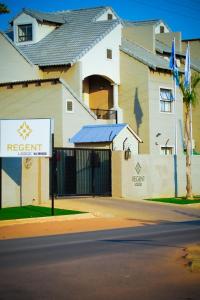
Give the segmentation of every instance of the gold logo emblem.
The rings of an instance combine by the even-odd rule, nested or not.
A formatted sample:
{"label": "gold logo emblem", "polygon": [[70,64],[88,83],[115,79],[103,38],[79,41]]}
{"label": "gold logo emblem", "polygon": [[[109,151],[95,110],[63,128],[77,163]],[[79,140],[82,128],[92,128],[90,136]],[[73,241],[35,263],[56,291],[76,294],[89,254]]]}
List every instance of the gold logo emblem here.
{"label": "gold logo emblem", "polygon": [[20,137],[21,137],[25,140],[28,138],[32,131],[28,124],[25,122],[24,121],[17,131],[18,132]]}

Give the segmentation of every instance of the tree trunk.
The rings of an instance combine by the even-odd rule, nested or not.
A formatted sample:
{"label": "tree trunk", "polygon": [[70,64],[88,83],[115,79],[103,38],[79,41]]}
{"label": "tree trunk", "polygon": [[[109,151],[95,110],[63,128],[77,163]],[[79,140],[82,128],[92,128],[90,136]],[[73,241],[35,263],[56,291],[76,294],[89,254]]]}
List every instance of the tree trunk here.
{"label": "tree trunk", "polygon": [[192,144],[190,130],[191,132],[190,121],[190,108],[189,104],[186,108],[186,114],[185,129],[185,133],[186,151],[186,199],[193,199],[192,186],[191,166],[191,146]]}

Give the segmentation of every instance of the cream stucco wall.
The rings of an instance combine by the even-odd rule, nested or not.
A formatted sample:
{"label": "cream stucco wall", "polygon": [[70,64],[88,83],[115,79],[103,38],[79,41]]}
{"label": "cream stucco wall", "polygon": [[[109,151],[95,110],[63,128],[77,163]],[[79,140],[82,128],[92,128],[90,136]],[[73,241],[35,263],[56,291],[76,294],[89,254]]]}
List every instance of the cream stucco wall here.
{"label": "cream stucco wall", "polygon": [[42,71],[42,78],[60,78],[64,79],[71,88],[76,94],[80,99],[82,96],[82,81],[81,76],[82,78],[81,64],[82,63],[78,62],[71,67],[67,66],[52,67],[44,68]]}
{"label": "cream stucco wall", "polygon": [[49,158],[2,158],[2,165],[2,207],[11,207],[25,205],[37,204],[46,202],[49,198]]}
{"label": "cream stucco wall", "polygon": [[[198,40],[189,40],[190,48],[190,53],[192,58],[196,59],[200,59],[200,39],[196,39]],[[184,54],[186,51],[187,46],[188,42],[189,41],[182,41],[182,50]]]}
{"label": "cream stucco wall", "polygon": [[182,50],[181,39],[181,32],[167,32],[169,33],[164,33],[156,34],[156,39],[157,39],[162,42],[169,46],[171,49],[172,41],[175,38],[176,51],[180,51]]}
{"label": "cream stucco wall", "polygon": [[[80,130],[82,126],[86,125],[90,125],[95,123],[97,119],[96,118],[93,114],[90,114],[86,107],[83,106],[78,100],[74,98],[72,94],[63,86],[62,89],[62,126],[63,130],[62,133],[63,147],[73,147],[73,144],[69,142],[69,138],[70,138],[74,135]],[[72,112],[68,112],[66,108],[66,101],[72,101],[73,105],[73,110]]]}
{"label": "cream stucco wall", "polygon": [[9,42],[0,32],[0,82],[8,82],[24,80],[29,80],[39,78],[39,73],[38,68],[27,61],[14,47],[11,42]]}
{"label": "cream stucco wall", "polygon": [[22,203],[30,203],[37,204],[46,202],[49,198],[49,158],[28,158],[28,162],[26,163],[27,158],[24,158],[22,162],[22,182],[21,186],[22,194]]}
{"label": "cream stucco wall", "polygon": [[139,26],[132,26],[130,27],[124,26],[122,30],[122,36],[128,40],[139,44],[149,50],[153,52],[155,51],[155,29],[153,25],[145,25],[141,26],[137,25]]}
{"label": "cream stucco wall", "polygon": [[[101,75],[106,77],[118,84],[120,83],[120,64],[119,45],[121,45],[121,25],[119,25],[114,29],[104,38],[99,42],[90,50],[83,56],[81,60],[82,66],[82,80],[88,76],[98,74],[96,75]],[[107,59],[107,49],[112,49],[112,59]]]}
{"label": "cream stucco wall", "polygon": [[[174,166],[174,157],[172,156],[138,155],[133,156],[128,160],[124,160],[124,153],[120,151],[112,152],[112,188],[113,196],[122,197],[132,199],[141,199],[161,197],[172,197],[175,195]],[[179,196],[184,196],[186,193],[185,155],[178,156],[178,165],[177,172],[178,176],[177,187]],[[200,175],[200,157],[192,157],[192,171],[193,191],[195,195],[200,193],[199,177]]]}
{"label": "cream stucco wall", "polygon": [[121,71],[121,83],[119,87],[119,105],[123,112],[123,122],[128,124],[137,134],[143,141],[143,143],[139,145],[139,153],[149,153],[150,150],[149,145],[149,107],[149,101],[148,94],[149,90],[148,82],[149,74],[149,70],[147,66],[139,62],[121,51],[120,57]]}
{"label": "cream stucco wall", "polygon": [[29,84],[28,87],[24,87],[21,85],[13,85],[13,89],[9,89],[6,87],[0,87],[0,118],[4,119],[5,118],[11,119],[14,118],[54,118],[55,122],[55,146],[62,146],[63,141],[62,138],[62,91],[61,84],[53,85],[50,83],[42,83],[41,86],[37,86],[34,84]]}
{"label": "cream stucco wall", "polygon": [[21,191],[20,187],[21,183],[21,159],[19,158],[2,158],[2,183],[1,181],[2,188],[2,192],[1,190],[2,196],[2,207],[7,207],[18,206],[20,205]]}
{"label": "cream stucco wall", "polygon": [[113,150],[116,151],[122,150],[120,151],[127,150],[128,148],[131,150],[131,154],[138,154],[138,143],[139,143],[135,136],[134,136],[128,128],[124,128],[117,136],[114,140],[113,143]]}
{"label": "cream stucco wall", "polygon": [[162,72],[155,72],[151,71],[149,78],[149,118],[150,150],[150,154],[159,154],[161,146],[175,146],[175,124],[177,121],[177,139],[178,153],[183,153],[183,137],[184,133],[183,112],[183,107],[182,96],[179,89],[176,87],[176,102],[173,102],[173,109],[172,113],[162,112],[160,110],[160,88],[172,89],[174,94],[174,84],[172,79],[172,75]]}

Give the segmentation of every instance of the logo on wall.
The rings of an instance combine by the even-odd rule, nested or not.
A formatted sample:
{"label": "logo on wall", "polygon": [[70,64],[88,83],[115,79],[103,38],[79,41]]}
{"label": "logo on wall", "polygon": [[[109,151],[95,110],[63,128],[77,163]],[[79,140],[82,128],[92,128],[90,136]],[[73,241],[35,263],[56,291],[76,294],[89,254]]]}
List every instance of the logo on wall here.
{"label": "logo on wall", "polygon": [[138,175],[141,173],[142,168],[139,162],[137,162],[134,169],[135,169],[135,170],[137,174],[137,176],[132,176],[132,182],[134,182],[134,185],[137,186],[142,186],[143,183],[145,179],[145,176]]}
{"label": "logo on wall", "polygon": [[136,169],[137,174],[139,174],[141,170],[141,166],[140,165],[138,161],[135,167],[135,171]]}
{"label": "logo on wall", "polygon": [[23,140],[26,140],[28,138],[32,131],[28,124],[25,122],[24,121],[17,131],[19,135],[19,136],[23,138]]}

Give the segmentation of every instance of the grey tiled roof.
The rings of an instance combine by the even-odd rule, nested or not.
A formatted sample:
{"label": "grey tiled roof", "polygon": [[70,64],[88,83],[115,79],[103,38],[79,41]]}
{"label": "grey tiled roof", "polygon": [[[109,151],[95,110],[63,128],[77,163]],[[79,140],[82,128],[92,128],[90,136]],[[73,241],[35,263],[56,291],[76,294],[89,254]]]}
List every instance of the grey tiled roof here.
{"label": "grey tiled roof", "polygon": [[[171,48],[167,46],[167,45],[162,42],[158,40],[156,40],[156,51],[163,54],[163,53],[167,53],[169,56],[171,53]],[[200,60],[191,58],[191,67],[195,70],[199,72],[200,72]],[[176,50],[176,54],[177,54],[183,57],[184,58],[185,58],[185,54],[183,52],[177,51]]]}
{"label": "grey tiled roof", "polygon": [[200,72],[200,59],[191,59],[191,66],[195,71]]}
{"label": "grey tiled roof", "polygon": [[66,22],[66,21],[63,15],[62,14],[50,13],[46,13],[30,9],[23,9],[23,11],[21,12],[10,21],[11,24],[17,16],[18,17],[21,13],[24,13],[36,19],[41,22],[47,21],[48,22],[62,24]]}
{"label": "grey tiled roof", "polygon": [[169,66],[169,62],[155,54],[148,50],[135,43],[129,41],[125,39],[122,40],[121,50],[127,54],[133,57],[139,61],[143,63],[151,68],[155,70],[158,69],[170,70]]}
{"label": "grey tiled roof", "polygon": [[[163,54],[164,53],[171,54],[171,47],[170,47],[164,43],[160,41],[157,39],[156,38],[155,46],[156,44],[156,49],[158,52]],[[183,56],[185,55],[181,52],[176,50],[176,54],[182,56]]]}
{"label": "grey tiled roof", "polygon": [[105,10],[105,6],[92,9],[88,9],[60,12],[56,14],[65,16],[66,22],[43,39],[35,44],[19,46],[19,49],[35,64],[41,66],[60,65],[73,64],[79,59],[90,49],[111,31],[120,23],[120,19],[103,21],[93,21],[96,17],[101,15]]}

